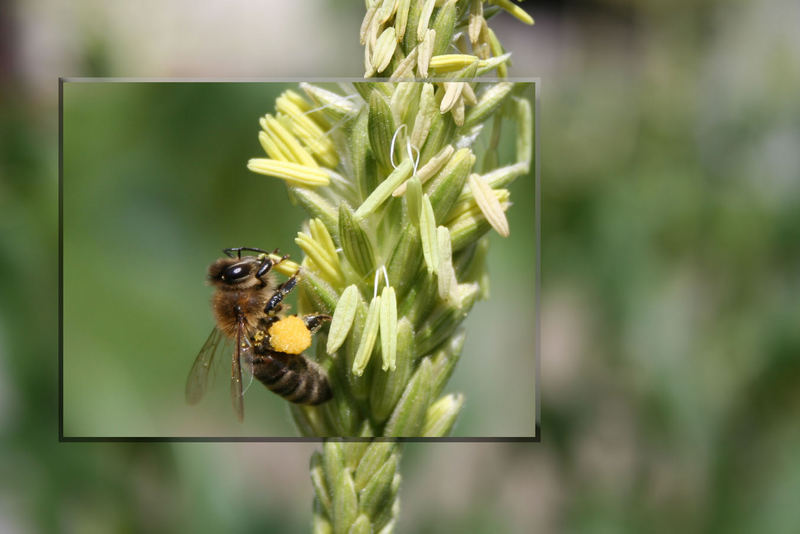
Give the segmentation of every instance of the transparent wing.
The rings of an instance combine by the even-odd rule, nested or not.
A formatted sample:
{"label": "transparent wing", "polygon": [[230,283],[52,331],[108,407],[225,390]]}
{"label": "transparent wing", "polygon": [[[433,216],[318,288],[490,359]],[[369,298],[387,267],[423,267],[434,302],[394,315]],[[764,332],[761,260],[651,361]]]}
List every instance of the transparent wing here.
{"label": "transparent wing", "polygon": [[253,382],[254,375],[253,374],[252,357],[252,353],[248,356],[244,356],[240,362],[242,377],[243,386],[243,390],[242,395],[244,396],[246,394]]}
{"label": "transparent wing", "polygon": [[246,374],[250,375],[250,380],[252,380],[252,373],[253,349],[252,344],[247,334],[243,321],[240,321],[237,331],[236,342],[232,359],[231,376],[231,398],[234,410],[239,421],[243,421],[244,413],[243,400],[242,371],[244,367]]}
{"label": "transparent wing", "polygon": [[223,333],[215,327],[212,331],[199,353],[193,364],[187,379],[185,394],[186,401],[190,404],[196,404],[203,396],[206,392],[209,380],[209,374],[216,355],[225,344],[225,337]]}

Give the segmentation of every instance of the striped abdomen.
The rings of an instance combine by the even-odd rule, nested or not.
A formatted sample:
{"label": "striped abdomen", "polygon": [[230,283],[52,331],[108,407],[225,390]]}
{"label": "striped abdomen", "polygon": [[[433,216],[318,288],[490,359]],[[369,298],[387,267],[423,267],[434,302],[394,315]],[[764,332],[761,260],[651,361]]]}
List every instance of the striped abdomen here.
{"label": "striped abdomen", "polygon": [[297,355],[271,351],[258,351],[254,356],[252,367],[253,375],[269,389],[289,401],[298,404],[314,405],[322,403],[332,398],[332,392],[325,371],[316,363],[308,359],[301,354]]}

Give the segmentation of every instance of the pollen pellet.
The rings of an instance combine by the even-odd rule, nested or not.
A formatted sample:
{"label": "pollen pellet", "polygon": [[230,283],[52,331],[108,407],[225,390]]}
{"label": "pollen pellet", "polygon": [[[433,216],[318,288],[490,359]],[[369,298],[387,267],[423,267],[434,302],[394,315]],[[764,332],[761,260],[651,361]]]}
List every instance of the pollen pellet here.
{"label": "pollen pellet", "polygon": [[300,354],[311,345],[311,333],[305,325],[302,319],[295,316],[289,316],[278,321],[269,328],[270,342],[273,349],[279,352],[290,354]]}

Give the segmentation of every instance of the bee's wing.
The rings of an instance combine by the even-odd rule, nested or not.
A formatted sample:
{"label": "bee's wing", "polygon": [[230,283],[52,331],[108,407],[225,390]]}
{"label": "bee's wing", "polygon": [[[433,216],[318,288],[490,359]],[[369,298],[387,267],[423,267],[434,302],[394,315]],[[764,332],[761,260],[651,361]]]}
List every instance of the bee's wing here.
{"label": "bee's wing", "polygon": [[207,388],[209,375],[214,359],[220,348],[224,346],[225,337],[223,333],[215,327],[212,331],[196,358],[188,376],[185,391],[185,398],[189,404],[196,404],[203,396]]}
{"label": "bee's wing", "polygon": [[243,321],[240,321],[237,331],[236,341],[232,360],[231,375],[231,398],[235,413],[239,421],[243,421],[244,414],[243,399],[242,374],[242,366],[248,374],[252,374],[253,348],[245,327]]}

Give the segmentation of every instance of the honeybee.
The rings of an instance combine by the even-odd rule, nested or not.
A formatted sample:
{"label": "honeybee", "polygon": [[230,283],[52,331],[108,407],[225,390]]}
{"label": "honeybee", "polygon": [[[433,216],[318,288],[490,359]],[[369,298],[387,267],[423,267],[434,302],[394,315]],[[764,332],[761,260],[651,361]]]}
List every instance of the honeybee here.
{"label": "honeybee", "polygon": [[[226,256],[215,261],[208,269],[208,280],[216,289],[211,301],[216,325],[198,354],[187,379],[185,394],[188,404],[195,404],[201,399],[207,389],[209,373],[216,355],[229,339],[234,342],[231,364],[230,396],[236,416],[241,422],[244,416],[242,371],[253,376],[272,391],[293,403],[316,405],[333,398],[326,372],[318,364],[308,359],[301,353],[311,345],[311,337],[330,316],[321,314],[283,317],[279,315],[282,300],[296,286],[298,272],[281,285],[276,285],[271,269],[289,256],[273,261],[265,250],[247,247],[223,249]],[[243,251],[254,252],[259,255],[242,257]]]}

